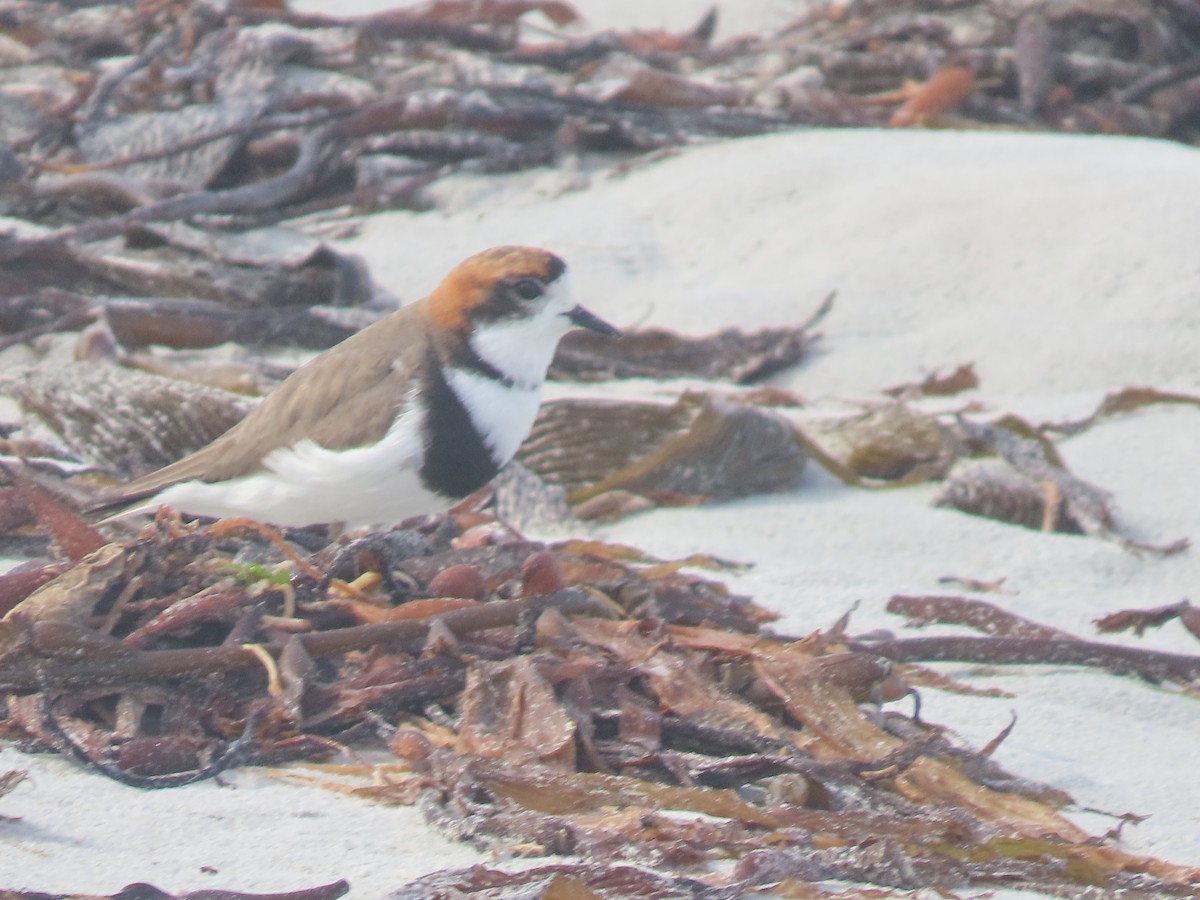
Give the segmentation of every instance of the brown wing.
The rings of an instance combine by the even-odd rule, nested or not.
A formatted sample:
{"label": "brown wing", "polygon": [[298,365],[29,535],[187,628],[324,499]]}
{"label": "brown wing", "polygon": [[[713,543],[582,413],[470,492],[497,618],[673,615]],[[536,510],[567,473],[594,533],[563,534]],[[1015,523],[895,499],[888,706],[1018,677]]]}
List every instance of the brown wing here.
{"label": "brown wing", "polygon": [[386,433],[425,362],[428,349],[415,307],[406,307],[329,349],[292,374],[240,423],[206,446],[175,463],[126,484],[103,501],[103,507],[111,507],[150,496],[173,484],[194,479],[216,481],[260,471],[264,455],[308,437],[327,449],[347,449],[376,443]]}

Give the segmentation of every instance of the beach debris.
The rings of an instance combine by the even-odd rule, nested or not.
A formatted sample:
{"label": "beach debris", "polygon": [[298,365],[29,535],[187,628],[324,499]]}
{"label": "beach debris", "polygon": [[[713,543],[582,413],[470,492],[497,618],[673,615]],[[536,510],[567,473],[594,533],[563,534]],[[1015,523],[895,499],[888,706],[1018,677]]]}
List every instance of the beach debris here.
{"label": "beach debris", "polygon": [[[958,661],[991,664],[1018,664],[1076,665],[1100,668],[1117,675],[1133,674],[1153,684],[1168,681],[1188,687],[1200,681],[1200,655],[1178,654],[1087,640],[1026,619],[985,601],[957,596],[895,597],[889,601],[888,610],[907,616],[920,628],[932,624],[961,625],[985,632],[985,637],[950,635],[914,638],[869,638],[847,641],[852,648],[870,651],[896,662]],[[1114,624],[1137,623],[1138,613],[1115,615]],[[1157,610],[1145,611],[1148,618],[1161,612]],[[1106,630],[1100,619],[1099,630]]]}
{"label": "beach debris", "polygon": [[57,550],[71,562],[78,562],[84,557],[106,545],[108,541],[96,528],[85,522],[73,511],[67,508],[48,490],[42,487],[33,471],[6,466],[0,462],[0,468],[13,484],[13,493],[9,502],[23,505],[32,517],[51,537]]}
{"label": "beach debris", "polygon": [[1047,485],[1024,476],[1003,460],[994,458],[959,460],[951,469],[934,501],[935,505],[1036,530],[1055,533],[1082,534],[1084,530],[1070,514],[1060,495]]}
{"label": "beach debris", "polygon": [[1200,407],[1200,395],[1171,391],[1145,386],[1137,386],[1125,388],[1108,394],[1091,414],[1081,420],[1042,424],[1037,428],[1041,433],[1051,432],[1067,436],[1073,436],[1082,433],[1098,423],[1112,416],[1131,412],[1145,407],[1159,404],[1192,406]]}
{"label": "beach debris", "polygon": [[800,429],[804,446],[815,462],[846,485],[870,487],[909,485],[942,478],[964,451],[964,445],[959,435],[933,415],[901,401],[865,405],[861,412],[848,416],[806,419]]}
{"label": "beach debris", "polygon": [[911,400],[922,397],[943,396],[950,396],[980,387],[980,381],[972,362],[959,365],[950,371],[934,370],[919,382],[910,382],[883,389],[883,393],[901,400]]}
{"label": "beach debris", "polygon": [[66,565],[61,563],[48,563],[30,560],[16,566],[0,575],[0,615],[5,614],[43,585],[59,576],[65,571]]}
{"label": "beach debris", "polygon": [[213,300],[139,297],[109,300],[103,303],[101,315],[116,341],[127,350],[153,345],[179,349],[207,348],[231,342],[250,347],[272,344],[320,350],[333,346],[378,319],[380,314],[361,309],[320,306],[291,306],[248,309],[232,309]]}
{"label": "beach debris", "polygon": [[76,894],[56,893],[51,895],[44,892],[27,890],[5,890],[6,900],[48,900],[52,895],[55,900],[213,900],[218,897],[222,900],[335,900],[349,892],[350,888],[348,881],[340,880],[333,883],[314,887],[268,894],[243,892],[234,890],[205,888],[201,890],[182,893],[172,893],[147,883],[128,884],[112,895],[99,894],[92,891]]}
{"label": "beach debris", "polygon": [[0,375],[0,392],[16,399],[29,421],[36,423],[74,457],[123,477],[156,469],[202,447],[237,423],[254,404],[246,397],[193,383],[114,366],[104,362],[74,362],[65,364],[39,365]]}
{"label": "beach debris", "polygon": [[469,868],[432,873],[405,884],[402,892],[406,900],[440,900],[446,896],[490,898],[507,895],[538,900],[569,898],[612,900],[730,900],[737,896],[733,888],[717,888],[706,885],[693,878],[657,872],[637,866],[590,862],[537,866],[514,872],[478,865]]}
{"label": "beach debris", "polygon": [[729,328],[707,337],[692,339],[664,329],[651,328],[628,330],[619,342],[605,346],[582,331],[571,332],[562,339],[550,370],[551,377],[584,382],[629,378],[695,378],[730,381],[736,384],[751,384],[798,364],[806,354],[810,344],[821,336],[813,330],[830,313],[834,297],[832,293],[806,321],[796,326],[765,329],[748,334],[736,328]]}
{"label": "beach debris", "polygon": [[923,83],[918,85],[908,84],[900,91],[905,101],[891,115],[887,123],[893,127],[908,127],[936,125],[945,114],[959,107],[967,98],[974,86],[974,74],[970,66],[950,64],[942,67]]}
{"label": "beach debris", "polygon": [[1148,609],[1128,609],[1109,614],[1095,621],[1098,630],[1103,633],[1132,631],[1141,638],[1149,628],[1158,628],[1177,618],[1185,629],[1195,637],[1200,640],[1200,609],[1192,605],[1189,600],[1185,599],[1176,603]]}
{"label": "beach debris", "polygon": [[[686,392],[670,405],[649,401],[574,399],[552,400],[543,405],[530,435],[517,455],[518,461],[551,484],[562,486],[570,503],[577,506],[615,491],[644,498],[656,505],[682,505],[796,488],[802,476],[806,457],[791,425],[774,411],[697,392]],[[593,512],[602,507],[592,503]]]}
{"label": "beach debris", "polygon": [[[0,774],[0,798],[16,789],[17,786],[28,779],[28,772],[21,770],[9,770]],[[0,816],[0,821],[13,821],[8,817]]]}
{"label": "beach debris", "polygon": [[[193,783],[238,766],[319,760],[378,736],[396,760],[273,773],[388,803],[415,803],[450,835],[508,854],[574,853],[581,862],[508,875],[480,868],[421,879],[410,894],[524,892],[530,896],[744,896],[756,890],[810,896],[828,879],[857,882],[870,892],[1020,887],[1064,896],[1098,890],[1130,897],[1194,896],[1200,870],[1129,853],[1067,820],[1063,792],[1009,775],[989,757],[1015,723],[978,751],[958,745],[920,715],[916,685],[961,689],[916,663],[944,660],[1079,665],[1191,686],[1200,680],[1200,658],[1080,639],[968,597],[895,597],[892,608],[921,622],[975,627],[983,636],[853,636],[846,622],[793,639],[770,631],[771,613],[696,570],[728,565],[700,555],[669,561],[598,541],[528,541],[507,512],[533,507],[603,516],[794,486],[809,456],[850,485],[883,488],[943,477],[972,444],[993,454],[1023,486],[1014,517],[1044,529],[1073,527],[1135,549],[1152,549],[1117,530],[1108,494],[1066,472],[1045,431],[922,412],[916,401],[974,387],[969,367],[896,388],[895,400],[801,429],[746,395],[694,392],[673,403],[548,404],[522,473],[453,512],[373,535],[332,536],[323,528],[280,530],[246,520],[188,524],[164,511],[130,538],[96,530],[65,503],[96,466],[118,476],[159,466],[198,447],[241,418],[250,400],[97,362],[160,366],[143,348],[285,341],[319,349],[378,316],[370,274],[323,239],[379,209],[429,209],[439,180],[605,159],[617,170],[689,143],[814,126],[989,126],[1153,135],[1197,144],[1200,21],[1180,3],[1010,10],[978,0],[859,0],[816,7],[779,32],[715,42],[715,12],[684,33],[617,32],[531,41],[518,22],[539,15],[556,27],[578,18],[566,2],[438,2],[356,18],[293,13],[282,4],[101,4],[66,15],[53,4],[17,4],[0,30],[15,64],[0,71],[1,350],[83,328],[72,366],[53,358],[4,382],[50,437],[4,436],[0,522],[8,538],[34,538],[45,555],[0,576],[2,725],[105,776],[146,790]],[[803,359],[822,311],[803,326],[689,339],[659,332],[627,338],[627,359],[571,346],[556,366],[569,378],[682,377],[754,382]],[[586,470],[561,466],[566,414],[607,439]],[[1197,403],[1191,396],[1134,387],[1062,434],[1143,403]],[[1143,628],[1175,615],[1191,628],[1191,606],[1118,613],[1104,625]],[[344,882],[286,896],[341,896]],[[910,718],[888,705],[908,698],[917,708]],[[172,896],[142,884],[137,896]]]}
{"label": "beach debris", "polygon": [[26,343],[47,334],[73,331],[90,326],[97,317],[90,298],[53,288],[46,288],[36,296],[7,299],[0,307],[0,329],[6,336],[0,339],[0,350]]}
{"label": "beach debris", "polygon": [[[807,109],[839,122],[872,116],[874,123],[905,126],[921,123],[963,127],[982,122],[1042,130],[1154,134],[1192,141],[1195,130],[1179,117],[1183,110],[1194,108],[1196,67],[1188,46],[1200,25],[1191,11],[1164,12],[1151,3],[1135,2],[1122,5],[1120,12],[1072,2],[1051,7],[991,7],[972,2],[947,5],[925,0],[907,0],[882,7],[870,0],[817,6],[772,39],[793,66],[809,66],[805,80],[780,78],[775,86],[782,109]],[[1164,45],[1146,35],[1166,27],[1173,35]],[[903,104],[888,116],[891,104]]]}
{"label": "beach debris", "polygon": [[1007,416],[992,424],[977,423],[957,415],[956,420],[968,440],[978,447],[997,454],[998,462],[986,461],[981,465],[968,460],[958,464],[934,502],[977,515],[983,515],[1042,530],[1084,534],[1113,541],[1129,551],[1171,555],[1186,550],[1190,543],[1186,538],[1165,544],[1152,544],[1124,535],[1116,520],[1111,494],[1068,472],[1051,440],[1018,417]]}
{"label": "beach debris", "polygon": [[[0,128],[0,214],[6,217],[0,297],[30,299],[53,287],[87,296],[209,299],[243,308],[365,302],[374,292],[316,231],[377,209],[427,209],[431,184],[457,176],[573,164],[582,155],[608,157],[616,167],[690,142],[823,126],[995,126],[1077,133],[1127,133],[1197,143],[1198,74],[1192,49],[1200,24],[1184,5],[1132,0],[1115,9],[1068,3],[1049,8],[1009,9],[978,1],[899,0],[883,9],[873,0],[820,3],[775,32],[718,38],[715,10],[683,33],[615,31],[579,35],[579,13],[565,3],[433,4],[352,18],[291,12],[282,4],[188,7],[177,14],[169,4],[99,4],[65,18],[76,24],[64,28],[53,5],[22,3],[0,30],[15,62],[4,69],[5,113]],[[520,27],[540,19],[550,31]]]}
{"label": "beach debris", "polygon": [[1034,639],[1075,639],[1074,635],[1030,621],[987,601],[958,596],[919,596],[895,595],[889,601],[887,611],[907,617],[909,627],[923,627],[930,624],[949,624],[966,626],[990,635]]}
{"label": "beach debris", "polygon": [[[769,613],[694,570],[727,564],[703,557],[669,561],[600,541],[530,542],[470,506],[389,532],[331,539],[323,529],[278,530],[244,519],[188,524],[163,512],[132,540],[105,544],[30,591],[0,619],[0,687],[5,693],[5,726],[73,757],[94,772],[146,790],[192,783],[237,765],[322,759],[372,734],[383,738],[395,761],[275,770],[275,775],[389,803],[419,804],[431,821],[462,840],[505,852],[576,855],[581,868],[530,875],[530,890],[580,883],[607,897],[625,883],[674,890],[686,877],[714,896],[741,896],[751,887],[841,879],[887,889],[1022,886],[1061,893],[1095,883],[1155,896],[1181,896],[1200,871],[1132,855],[1081,830],[1057,812],[1070,798],[1002,771],[988,755],[1007,730],[981,752],[951,743],[937,727],[887,708],[914,693],[904,673],[925,678],[912,662],[950,658],[1083,664],[1160,679],[1200,678],[1200,659],[1074,639],[968,598],[896,598],[895,609],[922,620],[974,625],[989,636],[897,639],[849,635],[846,623],[796,639],[771,633]],[[629,863],[654,865],[656,882],[629,881]],[[465,892],[500,883],[478,870],[463,883]],[[718,857],[737,860],[732,873],[716,874],[702,865]]]}
{"label": "beach debris", "polygon": [[623,334],[620,346],[612,345],[606,353],[603,346],[580,332],[568,333],[560,343],[550,374],[557,379],[588,382],[624,378],[700,378],[729,380],[739,384],[753,383],[799,362],[813,338],[804,327],[767,329],[749,334],[731,327],[706,338],[687,338],[666,329],[646,328]]}

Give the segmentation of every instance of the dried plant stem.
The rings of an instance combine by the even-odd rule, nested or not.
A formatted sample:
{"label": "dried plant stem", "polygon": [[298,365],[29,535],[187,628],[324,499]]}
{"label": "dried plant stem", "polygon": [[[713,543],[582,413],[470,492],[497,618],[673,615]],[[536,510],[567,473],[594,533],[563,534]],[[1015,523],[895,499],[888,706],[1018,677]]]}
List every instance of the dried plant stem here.
{"label": "dried plant stem", "polygon": [[1200,657],[1082,640],[966,636],[911,638],[856,644],[855,649],[865,650],[899,662],[957,661],[996,664],[1066,664],[1101,668],[1115,674],[1135,674],[1151,682],[1168,680],[1187,683],[1200,680]]}
{"label": "dried plant stem", "polygon": [[[117,685],[239,671],[262,665],[261,658],[242,646],[229,646],[116,653],[101,658],[77,656],[78,641],[64,642],[58,629],[44,629],[33,625],[34,643],[41,656],[31,663],[27,658],[0,667],[0,689],[19,692],[84,685]],[[594,599],[582,590],[570,588],[547,595],[521,600],[492,602],[426,619],[402,620],[306,634],[298,638],[311,657],[320,658],[396,642],[423,639],[435,621],[441,621],[455,636],[517,624],[520,617],[552,606],[567,614],[586,612],[605,616],[609,611],[597,609]],[[262,645],[264,650],[277,659],[283,644]]]}

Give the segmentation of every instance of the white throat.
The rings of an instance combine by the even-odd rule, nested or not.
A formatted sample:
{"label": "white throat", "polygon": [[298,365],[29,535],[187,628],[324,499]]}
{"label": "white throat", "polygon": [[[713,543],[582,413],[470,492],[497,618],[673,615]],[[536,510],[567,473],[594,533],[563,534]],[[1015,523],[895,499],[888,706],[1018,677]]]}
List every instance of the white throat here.
{"label": "white throat", "polygon": [[566,315],[574,306],[568,273],[564,273],[557,281],[548,286],[542,303],[533,314],[522,318],[477,325],[468,341],[478,356],[520,387],[540,391],[559,340],[573,325]]}
{"label": "white throat", "polygon": [[463,403],[498,467],[510,461],[532,427],[541,399],[546,372],[560,339],[573,325],[566,315],[574,306],[570,284],[565,274],[547,288],[543,301],[532,314],[522,318],[478,325],[468,340],[476,354],[508,381],[499,381],[482,373],[463,368],[450,369],[446,373],[448,383]]}
{"label": "white throat", "polygon": [[510,386],[468,369],[454,368],[446,371],[447,382],[463,404],[497,466],[502,467],[510,461],[531,429],[541,401],[542,382],[530,387],[519,382]]}

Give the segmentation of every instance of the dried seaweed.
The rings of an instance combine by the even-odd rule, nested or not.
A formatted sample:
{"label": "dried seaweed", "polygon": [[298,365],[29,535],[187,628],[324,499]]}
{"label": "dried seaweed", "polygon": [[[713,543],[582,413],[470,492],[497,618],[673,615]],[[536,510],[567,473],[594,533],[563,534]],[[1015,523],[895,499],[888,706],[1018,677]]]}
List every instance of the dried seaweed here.
{"label": "dried seaweed", "polygon": [[151,345],[179,348],[206,348],[229,342],[250,346],[271,343],[320,350],[334,345],[377,319],[378,315],[369,312],[316,306],[234,310],[212,301],[150,298],[113,299],[103,304],[103,319],[120,345],[130,349]]}
{"label": "dried seaweed", "polygon": [[293,900],[334,900],[347,894],[350,888],[348,883],[343,880],[334,883],[291,891],[266,894],[226,890],[205,889],[179,894],[168,892],[148,883],[130,883],[112,895],[102,895],[91,892],[84,894],[55,894],[26,890],[10,890],[0,891],[0,895],[6,900],[219,900]]}
{"label": "dried seaweed", "polygon": [[[1020,884],[1062,894],[1099,882],[1133,896],[1185,896],[1200,872],[1129,854],[1090,837],[1056,813],[1063,795],[1005,774],[981,753],[948,744],[935,727],[860,706],[905,696],[910,691],[886,659],[943,658],[957,637],[919,653],[913,641],[866,642],[833,632],[790,641],[760,630],[768,614],[714,582],[680,571],[706,560],[658,561],[621,547],[576,541],[550,546],[525,541],[472,508],[422,527],[334,541],[312,530],[281,533],[241,519],[203,527],[162,516],[131,542],[105,545],[27,595],[0,622],[0,685],[7,693],[8,724],[110,776],[142,788],[168,787],[207,777],[229,765],[324,758],[336,741],[377,729],[399,760],[370,772],[375,784],[339,787],[386,802],[420,802],[428,817],[462,840],[528,852],[582,855],[582,870],[552,872],[528,885],[581,884],[610,897],[630,878],[621,861],[652,862],[661,873],[631,882],[673,890],[695,878],[697,895],[732,896],[754,887],[841,878],[894,889]],[[986,638],[991,658],[1078,662],[1169,678],[1200,675],[1196,661],[1065,638]],[[1028,629],[997,610],[963,602],[971,620]],[[740,860],[732,876],[705,874],[699,864],[722,856]],[[957,615],[952,600],[920,600],[926,619]],[[507,883],[479,873],[475,888]]]}
{"label": "dried seaweed", "polygon": [[948,396],[980,387],[980,381],[972,363],[966,363],[958,366],[950,372],[933,371],[919,382],[901,384],[885,389],[884,393],[900,399],[912,399],[928,396]]}
{"label": "dried seaweed", "polygon": [[[428,185],[461,172],[489,173],[569,163],[582,154],[605,154],[616,166],[702,138],[731,137],[813,126],[972,124],[1161,136],[1195,144],[1200,138],[1194,50],[1200,24],[1188,4],[1130,0],[1103,8],[1067,3],[1043,9],[1017,3],[857,0],[816,6],[778,32],[714,41],[715,11],[685,33],[607,32],[567,38],[516,27],[523,18],[542,16],[556,28],[579,18],[568,3],[431,4],[351,19],[293,13],[279,5],[195,6],[100,4],[66,17],[47,4],[20,4],[2,26],[17,64],[4,69],[0,137],[6,186],[0,209],[13,225],[0,248],[5,267],[0,296],[48,310],[55,287],[104,302],[136,298],[216,301],[236,308],[360,304],[376,293],[359,266],[319,240],[299,235],[303,217],[429,206]],[[721,362],[722,377],[759,378],[804,353],[803,334],[716,335],[726,354],[735,344],[751,352]],[[598,360],[568,341],[560,365],[585,377],[643,372],[646,360]],[[76,308],[19,328],[23,336],[82,326],[95,311]],[[693,351],[670,349],[667,371],[697,372]],[[127,308],[120,339],[142,340],[147,330]],[[252,341],[280,333],[271,321],[246,335]],[[661,353],[662,335],[642,338]]]}
{"label": "dried seaweed", "polygon": [[860,487],[909,485],[943,477],[964,449],[960,438],[933,416],[898,401],[872,406],[855,416],[807,421],[800,431],[801,441],[815,463],[846,484]]}
{"label": "dried seaweed", "polygon": [[1060,495],[1047,489],[1045,485],[1023,476],[1002,459],[960,459],[949,472],[934,502],[938,506],[956,509],[966,513],[1042,531],[1071,534],[1083,534],[1083,529],[1068,511]]}
{"label": "dried seaweed", "polygon": [[1176,618],[1195,638],[1200,639],[1200,611],[1185,599],[1177,603],[1150,609],[1136,610],[1121,610],[1098,619],[1095,623],[1099,632],[1115,632],[1132,630],[1140,638],[1148,628],[1159,628]]}
{"label": "dried seaweed", "polygon": [[1200,406],[1200,396],[1163,390],[1151,387],[1129,387],[1109,394],[1104,398],[1093,413],[1083,419],[1075,421],[1043,424],[1039,430],[1053,432],[1069,436],[1081,433],[1108,417],[1137,410],[1147,406],[1159,404],[1174,404]]}
{"label": "dried seaweed", "polygon": [[722,900],[738,896],[736,888],[714,888],[695,879],[653,872],[636,866],[589,863],[574,863],[534,867],[518,872],[510,872],[478,866],[460,870],[437,872],[408,883],[396,896],[405,900],[437,900],[449,896],[488,900],[518,896],[532,900],[579,900],[628,898],[634,900]]}
{"label": "dried seaweed", "polygon": [[995,453],[999,460],[960,461],[952,471],[934,503],[1040,530],[1079,533],[1110,540],[1132,552],[1151,552],[1163,555],[1180,553],[1190,545],[1186,537],[1166,544],[1152,544],[1128,537],[1118,524],[1110,493],[1068,472],[1052,442],[1045,435],[1013,416],[1006,417],[993,424],[976,423],[959,416],[957,420],[967,439],[980,448]]}
{"label": "dried seaweed", "polygon": [[[1084,641],[968,598],[894,598],[892,607],[921,621],[971,625],[987,636],[867,640],[839,628],[791,641],[762,629],[770,614],[716,582],[683,571],[709,560],[659,561],[599,543],[534,544],[476,507],[383,534],[335,540],[319,529],[280,533],[243,521],[191,526],[163,514],[132,540],[105,544],[22,470],[3,493],[5,531],[55,532],[64,555],[0,577],[0,676],[6,728],[71,755],[98,773],[149,789],[209,778],[226,766],[319,759],[375,730],[398,761],[350,771],[363,779],[337,788],[386,802],[419,803],[430,819],[458,838],[511,853],[576,853],[584,862],[508,875],[478,868],[420,879],[398,896],[742,896],[759,890],[810,897],[820,880],[853,880],[878,896],[919,888],[1024,887],[1070,897],[1098,891],[1129,897],[1196,896],[1200,871],[1129,854],[1064,819],[1062,793],[1003,773],[982,751],[951,745],[936,727],[879,707],[912,692],[900,662],[947,659],[1081,665],[1188,684],[1200,679],[1197,657]],[[363,267],[299,232],[301,218],[427,206],[426,186],[459,172],[504,172],[604,153],[618,165],[698,138],[755,134],[812,124],[913,126],[979,122],[1068,131],[1123,131],[1198,141],[1194,56],[1200,18],[1178,3],[1026,10],[975,2],[861,0],[815,9],[780,33],[714,44],[712,15],[684,34],[610,33],[531,44],[514,22],[536,12],[561,25],[575,16],[564,2],[437,2],[351,21],[247,5],[100,5],[85,19],[26,4],[0,30],[22,34],[25,59],[43,70],[5,70],[1,211],[13,224],[1,245],[0,321],[11,343],[90,325],[83,355],[154,343],[190,347],[288,337],[321,348],[375,315],[331,311],[374,295]],[[533,469],[602,513],[794,486],[808,455],[851,485],[895,485],[941,477],[964,452],[960,433],[901,401],[801,432],[773,413],[708,394],[666,404],[549,404],[524,458]],[[6,387],[76,456],[119,473],[157,466],[205,442],[240,417],[247,401],[162,380],[134,384],[86,366],[10,379]],[[803,358],[815,321],[799,328],[685,341],[655,332],[628,339],[628,360],[566,341],[555,370],[577,377],[706,377],[751,382]],[[1116,528],[1107,495],[1066,472],[1043,433],[960,421],[965,436],[1001,457],[1019,486],[975,506],[1039,527],[1074,527],[1142,550]],[[1132,389],[1063,433],[1145,402],[1196,402],[1191,396]],[[1104,627],[1135,627],[1195,618],[1186,604],[1109,616]],[[901,400],[974,387],[967,367],[895,390]],[[588,455],[571,451],[563,415],[592,417]],[[340,896],[341,882],[288,896]],[[516,490],[552,496],[515,475]],[[711,871],[716,859],[737,861],[726,875]],[[126,894],[170,896],[140,884]]]}
{"label": "dried seaweed", "polygon": [[26,414],[41,424],[76,457],[125,476],[159,468],[201,447],[238,422],[252,406],[247,398],[191,383],[113,367],[104,363],[79,363],[53,366],[40,366],[0,376],[0,390],[16,399]]}
{"label": "dried seaweed", "polygon": [[988,634],[1006,637],[1049,639],[1074,639],[1074,635],[1027,620],[986,601],[956,596],[926,596],[918,597],[898,595],[892,597],[887,606],[888,611],[909,617],[909,625],[948,624],[965,625]]}
{"label": "dried seaweed", "polygon": [[566,335],[560,344],[550,371],[552,377],[581,381],[594,381],[621,378],[700,378],[729,380],[738,384],[754,383],[798,363],[818,335],[812,331],[832,308],[832,294],[810,318],[799,326],[767,329],[749,335],[731,327],[706,338],[686,338],[664,329],[645,329],[626,332],[619,343],[597,341],[588,333],[579,331]]}
{"label": "dried seaweed", "polygon": [[[1153,683],[1168,681],[1190,686],[1200,678],[1200,657],[1084,640],[1050,627],[1031,622],[987,603],[969,598],[946,596],[942,597],[893,597],[888,609],[910,616],[922,625],[931,623],[965,625],[986,632],[990,637],[948,636],[851,641],[851,645],[899,662],[926,661],[964,661],[994,664],[1015,663],[1034,663],[1098,667],[1115,674],[1133,674]],[[1170,615],[1166,610],[1153,610],[1140,615],[1126,611],[1099,623],[1101,630],[1113,630]]]}
{"label": "dried seaweed", "polygon": [[29,773],[19,770],[8,770],[0,775],[0,797],[2,797],[15,789],[20,784],[27,779]]}
{"label": "dried seaweed", "polygon": [[691,503],[794,488],[802,476],[806,456],[790,423],[771,411],[689,391],[670,406],[652,402],[572,399],[546,402],[518,456],[520,462],[547,481],[563,487],[571,504],[580,504],[615,490],[644,497],[655,503]]}

